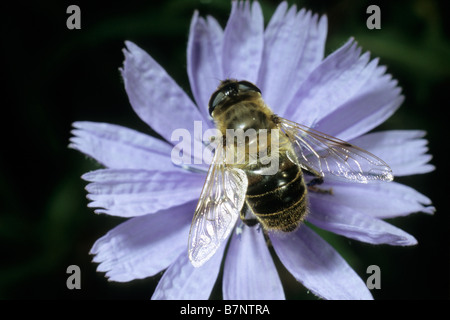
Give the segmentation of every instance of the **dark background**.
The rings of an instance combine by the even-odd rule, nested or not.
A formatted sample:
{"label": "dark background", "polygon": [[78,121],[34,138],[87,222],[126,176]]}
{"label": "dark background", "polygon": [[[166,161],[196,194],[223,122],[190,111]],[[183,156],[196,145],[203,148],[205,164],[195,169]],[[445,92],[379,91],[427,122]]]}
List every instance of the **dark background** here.
{"label": "dark background", "polygon": [[[231,8],[229,1],[183,0],[111,3],[73,2],[55,0],[13,5],[2,2],[2,50],[1,69],[3,81],[0,160],[0,299],[149,299],[161,275],[128,283],[109,283],[102,273],[97,273],[88,253],[93,242],[124,219],[95,214],[87,206],[85,183],[79,177],[85,172],[99,167],[96,163],[78,152],[67,148],[72,122],[79,120],[107,122],[124,125],[146,133],[153,133],[134,113],[129,104],[118,69],[122,65],[124,41],[131,40],[151,54],[190,95],[186,69],[186,48],[191,17],[196,8],[202,15],[211,14],[224,26]],[[427,174],[398,179],[431,198],[438,211],[432,216],[419,213],[389,221],[415,236],[420,243],[414,247],[372,246],[329,234],[324,235],[336,247],[363,279],[367,279],[366,268],[373,263],[381,267],[381,290],[371,290],[376,299],[448,299],[450,295],[449,283],[450,269],[448,193],[448,118],[450,79],[449,11],[444,2],[423,0],[379,2],[373,1],[288,1],[328,16],[329,26],[326,55],[336,49],[353,35],[365,51],[371,51],[399,82],[406,99],[399,111],[378,129],[425,129],[428,133],[429,145],[436,171]],[[287,298],[315,299],[281,269]],[[368,30],[366,26],[366,8],[371,4],[379,4],[381,11],[381,30]],[[81,30],[67,30],[66,25],[66,9],[72,3],[81,7]],[[74,264],[81,268],[81,290],[67,290],[67,267]],[[279,1],[261,0],[266,24]],[[220,298],[220,280],[218,282],[214,297]]]}

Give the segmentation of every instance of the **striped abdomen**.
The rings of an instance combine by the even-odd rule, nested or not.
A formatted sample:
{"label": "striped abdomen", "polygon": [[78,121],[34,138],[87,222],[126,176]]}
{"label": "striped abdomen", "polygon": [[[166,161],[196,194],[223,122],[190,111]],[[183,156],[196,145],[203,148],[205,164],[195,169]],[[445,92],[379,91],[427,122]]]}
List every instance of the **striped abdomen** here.
{"label": "striped abdomen", "polygon": [[246,203],[263,227],[270,230],[279,230],[285,232],[290,232],[296,229],[304,219],[307,213],[307,192],[301,168],[290,160],[285,154],[280,154],[279,169],[275,175],[258,175],[251,171],[247,171],[247,175],[249,182],[246,198]]}

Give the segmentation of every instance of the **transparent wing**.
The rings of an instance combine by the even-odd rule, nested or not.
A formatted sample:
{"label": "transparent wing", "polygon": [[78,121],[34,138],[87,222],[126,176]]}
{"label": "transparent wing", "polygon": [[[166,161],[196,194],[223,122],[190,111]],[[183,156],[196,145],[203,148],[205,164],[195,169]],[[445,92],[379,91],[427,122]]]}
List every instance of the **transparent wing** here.
{"label": "transparent wing", "polygon": [[189,236],[188,249],[189,258],[194,267],[198,267],[202,265],[211,258],[219,247],[223,240],[227,238],[234,226],[239,216],[240,211],[244,204],[248,183],[245,171],[225,165],[225,152],[221,141],[217,147],[202,190],[192,222]]}
{"label": "transparent wing", "polygon": [[323,177],[331,175],[342,180],[350,180],[355,182],[366,183],[376,180],[383,181],[392,181],[393,177],[392,170],[385,162],[369,152],[344,141],[283,118],[277,117],[276,119],[279,124],[281,131],[286,134],[293,145],[300,164],[308,169],[312,169]]}

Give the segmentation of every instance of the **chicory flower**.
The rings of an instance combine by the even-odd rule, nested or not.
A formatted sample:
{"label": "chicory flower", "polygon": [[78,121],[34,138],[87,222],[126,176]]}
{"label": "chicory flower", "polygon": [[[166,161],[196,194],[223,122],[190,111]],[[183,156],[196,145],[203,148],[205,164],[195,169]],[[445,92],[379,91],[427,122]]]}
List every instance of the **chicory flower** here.
{"label": "chicory flower", "polygon": [[[329,56],[323,57],[327,30],[327,19],[281,2],[265,29],[260,4],[247,2],[233,2],[229,19],[224,30],[213,17],[201,18],[196,11],[192,19],[187,50],[187,68],[193,100],[185,93],[156,61],[134,43],[126,42],[124,66],[121,71],[131,106],[141,119],[160,135],[165,141],[113,124],[89,122],[75,122],[70,146],[95,159],[106,168],[84,174],[91,207],[97,208],[94,212],[130,218],[97,241],[91,251],[100,271],[113,281],[124,282],[152,276],[165,271],[151,299],[206,299],[210,296],[224,258],[222,287],[224,299],[285,299],[283,288],[263,234],[260,229],[238,224],[226,251],[224,246],[200,268],[194,268],[188,258],[187,243],[190,224],[206,175],[207,165],[177,166],[170,160],[174,145],[172,134],[177,129],[184,128],[194,136],[195,122],[202,122],[202,131],[214,127],[208,112],[208,99],[221,80],[229,77],[251,81],[259,87],[266,102],[276,114],[347,141],[371,152],[390,164],[395,177],[433,171],[422,130],[398,130],[367,133],[392,115],[402,103],[403,97],[397,83],[378,62],[360,49],[352,38]],[[429,199],[408,186],[396,182],[367,184],[356,184],[325,181],[322,188],[332,188],[334,194],[309,193],[310,210],[307,223],[346,237],[368,243],[407,246],[418,243],[413,236],[382,220],[421,211],[431,214],[434,210]],[[371,299],[372,295],[364,282],[334,248],[304,223],[298,230],[283,237],[270,236],[271,244],[280,261],[293,276],[314,294],[324,299]]]}

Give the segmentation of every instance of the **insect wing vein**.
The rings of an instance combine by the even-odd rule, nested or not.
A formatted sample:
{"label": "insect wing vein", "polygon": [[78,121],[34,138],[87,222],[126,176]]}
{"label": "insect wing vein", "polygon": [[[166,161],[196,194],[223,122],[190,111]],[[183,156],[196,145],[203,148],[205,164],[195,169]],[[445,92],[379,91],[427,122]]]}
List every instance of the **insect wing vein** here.
{"label": "insect wing vein", "polygon": [[217,250],[222,242],[227,238],[234,226],[245,201],[245,196],[248,183],[245,171],[226,165],[225,153],[222,142],[217,147],[204,184],[197,206],[191,226],[189,237],[188,248],[189,258],[192,264],[196,267],[203,265],[206,261],[210,259]]}
{"label": "insect wing vein", "polygon": [[286,134],[291,141],[301,164],[307,169],[311,169],[317,172],[323,177],[331,175],[336,178],[344,180],[365,183],[375,180],[384,181],[393,181],[392,170],[385,162],[369,152],[342,140],[336,138],[283,118],[277,117],[278,121],[282,131]]}

